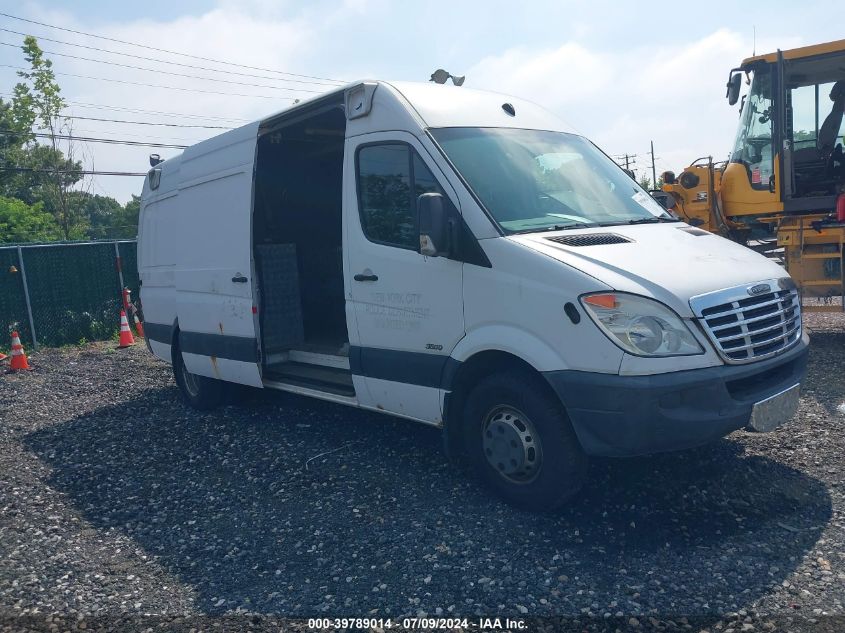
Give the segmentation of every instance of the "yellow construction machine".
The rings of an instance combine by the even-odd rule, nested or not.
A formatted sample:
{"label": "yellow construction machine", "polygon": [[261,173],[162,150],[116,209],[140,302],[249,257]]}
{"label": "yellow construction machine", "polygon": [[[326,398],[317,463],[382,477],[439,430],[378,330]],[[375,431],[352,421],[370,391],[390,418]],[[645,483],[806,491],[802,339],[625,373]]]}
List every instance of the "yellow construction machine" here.
{"label": "yellow construction machine", "polygon": [[674,211],[688,222],[779,257],[799,285],[806,311],[845,311],[845,149],[845,40],[750,57],[730,71],[726,95],[731,106],[738,102],[743,78],[750,87],[740,103],[740,120],[734,144],[727,161],[714,163],[711,156],[695,161],[679,175],[665,172],[663,190],[674,198]]}

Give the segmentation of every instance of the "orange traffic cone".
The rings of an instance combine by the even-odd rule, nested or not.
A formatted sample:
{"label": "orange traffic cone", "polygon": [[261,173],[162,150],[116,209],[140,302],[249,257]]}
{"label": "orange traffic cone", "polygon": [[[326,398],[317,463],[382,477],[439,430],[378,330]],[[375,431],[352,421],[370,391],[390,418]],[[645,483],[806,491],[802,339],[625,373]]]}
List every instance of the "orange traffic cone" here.
{"label": "orange traffic cone", "polygon": [[130,329],[125,310],[120,310],[120,331],[118,348],[125,348],[134,345],[134,338]]}
{"label": "orange traffic cone", "polygon": [[26,356],[17,331],[13,331],[11,337],[11,353],[10,370],[30,370],[28,360]]}
{"label": "orange traffic cone", "polygon": [[142,323],[136,313],[133,316],[135,329],[138,336],[144,338],[144,331]]}

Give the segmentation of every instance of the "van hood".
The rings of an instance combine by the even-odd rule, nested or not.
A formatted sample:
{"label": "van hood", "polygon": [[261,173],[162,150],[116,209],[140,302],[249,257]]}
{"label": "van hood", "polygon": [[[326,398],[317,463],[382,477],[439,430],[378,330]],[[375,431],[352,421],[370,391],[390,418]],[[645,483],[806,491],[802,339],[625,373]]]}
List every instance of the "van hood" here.
{"label": "van hood", "polygon": [[[513,235],[507,238],[588,274],[613,289],[652,297],[670,306],[682,317],[693,317],[688,300],[694,296],[722,289],[788,276],[784,269],[769,259],[741,245],[684,223],[674,223],[608,227]],[[555,237],[570,240],[576,237],[592,242],[617,242],[603,244],[577,245],[557,243]],[[605,289],[597,284],[597,291]],[[603,239],[598,236],[612,236]]]}

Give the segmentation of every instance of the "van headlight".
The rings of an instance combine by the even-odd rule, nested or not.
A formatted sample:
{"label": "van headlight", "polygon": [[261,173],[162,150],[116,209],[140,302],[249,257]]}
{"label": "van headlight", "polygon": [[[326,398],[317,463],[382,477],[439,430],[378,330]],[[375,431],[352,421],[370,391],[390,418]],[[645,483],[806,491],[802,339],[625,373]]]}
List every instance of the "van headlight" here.
{"label": "van headlight", "polygon": [[652,357],[700,354],[704,351],[687,326],[672,310],[658,301],[635,295],[620,293],[600,293],[581,296],[581,302],[586,311],[603,332],[615,343],[627,352],[635,355]]}

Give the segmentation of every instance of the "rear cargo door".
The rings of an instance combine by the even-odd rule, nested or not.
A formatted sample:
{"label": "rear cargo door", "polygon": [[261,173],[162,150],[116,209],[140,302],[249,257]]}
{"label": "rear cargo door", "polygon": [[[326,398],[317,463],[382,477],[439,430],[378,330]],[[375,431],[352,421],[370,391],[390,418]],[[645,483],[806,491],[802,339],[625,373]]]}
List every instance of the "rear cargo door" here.
{"label": "rear cargo door", "polygon": [[257,128],[257,124],[230,132],[210,141],[211,147],[198,146],[203,152],[192,154],[188,149],[182,159],[183,183],[179,191],[178,226],[181,231],[181,262],[177,262],[175,277],[180,348],[188,370],[196,374],[256,386],[261,386],[254,297],[251,228],[253,173]]}

